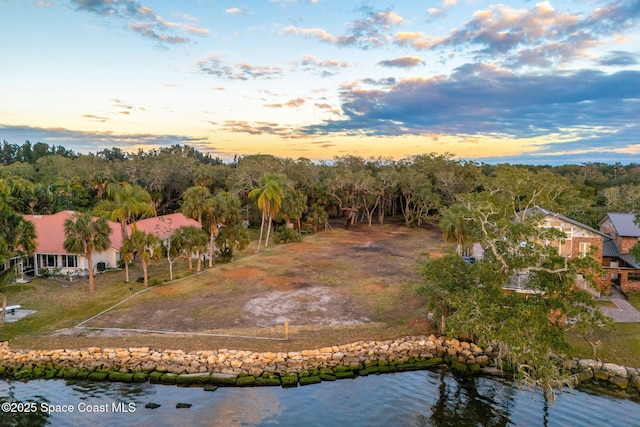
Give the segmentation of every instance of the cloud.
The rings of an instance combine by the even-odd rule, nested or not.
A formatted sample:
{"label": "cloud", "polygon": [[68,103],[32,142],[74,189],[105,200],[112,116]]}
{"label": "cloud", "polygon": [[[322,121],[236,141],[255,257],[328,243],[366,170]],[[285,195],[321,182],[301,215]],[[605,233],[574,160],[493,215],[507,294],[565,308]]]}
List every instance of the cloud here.
{"label": "cloud", "polygon": [[444,10],[443,12],[442,10],[435,8],[429,8],[427,11],[428,16],[433,19],[439,18],[445,16]]}
{"label": "cloud", "polygon": [[296,3],[305,3],[314,4],[319,2],[321,0],[269,0],[273,3],[291,4]]}
{"label": "cloud", "polygon": [[404,20],[401,16],[390,10],[382,11],[375,11],[369,8],[363,8],[365,17],[362,19],[351,21],[348,26],[348,30],[345,34],[336,36],[321,28],[299,28],[293,25],[288,26],[284,30],[284,34],[295,35],[303,37],[316,39],[325,42],[343,47],[357,47],[365,50],[372,48],[379,47],[388,43],[392,38],[388,31],[389,29],[403,24]]}
{"label": "cloud", "polygon": [[165,20],[150,8],[141,4],[136,0],[70,0],[77,10],[88,12],[125,21],[127,28],[141,35],[152,39],[164,44],[184,44],[190,42],[190,38],[173,34],[174,29],[188,34],[201,35],[207,35],[209,30],[195,25],[196,19],[188,15],[181,16],[189,22],[174,22]]}
{"label": "cloud", "polygon": [[246,9],[236,8],[238,7],[233,7],[225,10],[226,15],[227,14],[236,15],[249,15],[249,13]]}
{"label": "cloud", "polygon": [[636,53],[627,52],[619,51],[612,51],[598,61],[598,64],[606,66],[629,66],[636,65],[640,62],[638,61],[639,55]]}
{"label": "cloud", "polygon": [[13,142],[20,143],[27,140],[34,142],[43,142],[52,145],[61,145],[68,149],[83,153],[102,151],[106,147],[117,147],[133,151],[140,147],[163,147],[176,144],[203,147],[208,151],[212,150],[205,138],[192,137],[181,135],[139,133],[135,134],[123,133],[117,133],[110,131],[80,131],[63,128],[48,128],[24,126],[4,125],[0,124],[0,134],[2,139]]}
{"label": "cloud", "polygon": [[318,59],[312,55],[306,54],[301,60],[293,61],[291,63],[302,71],[306,72],[310,72],[318,74],[322,77],[328,77],[336,74],[339,70],[350,66],[349,62],[332,59]]}
{"label": "cloud", "polygon": [[251,65],[244,63],[239,63],[231,65],[224,63],[220,57],[216,55],[212,55],[196,63],[201,73],[212,75],[221,78],[232,80],[264,79],[265,80],[281,77],[283,73],[283,69],[279,67]]}
{"label": "cloud", "polygon": [[424,61],[420,57],[414,56],[407,56],[389,60],[384,60],[379,62],[378,64],[387,67],[410,68],[414,67],[418,65],[424,65]]}
{"label": "cloud", "polygon": [[128,104],[123,101],[119,99],[111,99],[112,103],[113,101],[113,106],[120,110],[118,113],[127,115],[131,113],[133,111],[140,111],[144,112],[149,110],[148,109],[144,107],[138,107]]}
{"label": "cloud", "polygon": [[265,104],[264,106],[266,107],[273,108],[281,108],[285,107],[294,108],[300,107],[306,103],[306,99],[302,98],[298,98],[292,99],[284,103]]}
{"label": "cloud", "polygon": [[83,114],[82,117],[84,117],[88,119],[93,122],[105,122],[109,120],[109,118],[108,117],[98,116],[90,114]]}
{"label": "cloud", "polygon": [[261,135],[266,134],[279,136],[285,138],[290,138],[294,139],[303,138],[309,138],[309,135],[300,134],[297,129],[297,128],[279,123],[259,121],[254,122],[229,120],[222,125],[221,130],[229,132],[246,133],[253,135]]}
{"label": "cloud", "polygon": [[548,1],[538,3],[530,9],[515,9],[505,5],[499,5],[475,12],[472,19],[443,37],[436,37],[420,32],[399,32],[394,35],[394,42],[399,45],[427,50],[475,47],[475,60],[499,58],[503,65],[517,68],[526,66],[545,67],[559,66],[587,56],[587,50],[599,45],[601,38],[613,35],[637,25],[640,14],[640,0],[632,1],[612,1],[588,14],[557,12]]}
{"label": "cloud", "polygon": [[[520,75],[507,70],[485,65],[469,64],[458,69],[449,76],[404,79],[391,86],[367,86],[365,81],[343,86],[341,90],[342,120],[326,120],[320,124],[305,127],[303,131],[317,135],[339,133],[376,136],[424,135],[438,133],[453,135],[480,135],[503,134],[515,138],[534,138],[552,134],[574,134],[577,143],[588,144],[599,141],[625,146],[635,140],[630,136],[640,131],[637,116],[640,106],[640,71],[623,71],[612,74],[589,70],[560,74],[536,74]],[[630,139],[620,138],[623,133]]]}

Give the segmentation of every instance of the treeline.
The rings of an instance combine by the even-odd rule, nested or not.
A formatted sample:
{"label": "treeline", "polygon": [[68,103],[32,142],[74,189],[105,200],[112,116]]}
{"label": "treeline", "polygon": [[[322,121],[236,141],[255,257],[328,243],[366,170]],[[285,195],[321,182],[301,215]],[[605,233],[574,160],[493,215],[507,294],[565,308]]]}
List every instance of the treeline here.
{"label": "treeline", "polygon": [[89,154],[79,154],[60,146],[53,146],[43,143],[16,145],[3,141],[0,171],[0,190],[16,212],[27,214],[49,214],[68,209],[90,211],[103,200],[109,183],[127,183],[140,186],[149,193],[158,214],[165,214],[180,210],[185,192],[192,187],[207,187],[211,193],[229,192],[238,196],[245,216],[255,224],[260,221],[260,211],[248,193],[264,185],[264,177],[267,173],[279,175],[286,180],[285,193],[292,193],[300,211],[300,199],[304,203],[302,215],[288,216],[285,208],[276,219],[282,222],[301,219],[314,223],[322,222],[327,215],[344,219],[346,226],[360,220],[365,223],[382,222],[389,216],[399,218],[408,226],[419,226],[439,218],[442,212],[464,199],[465,195],[499,189],[516,194],[515,200],[529,200],[532,192],[540,193],[536,199],[547,208],[564,214],[592,226],[608,211],[634,211],[640,204],[640,165],[592,163],[560,166],[492,165],[457,159],[451,154],[427,154],[412,156],[400,160],[346,156],[336,157],[332,161],[316,163],[304,158],[292,159],[259,154],[239,157],[228,163],[190,147],[177,145],[153,150],[128,153],[116,147]]}

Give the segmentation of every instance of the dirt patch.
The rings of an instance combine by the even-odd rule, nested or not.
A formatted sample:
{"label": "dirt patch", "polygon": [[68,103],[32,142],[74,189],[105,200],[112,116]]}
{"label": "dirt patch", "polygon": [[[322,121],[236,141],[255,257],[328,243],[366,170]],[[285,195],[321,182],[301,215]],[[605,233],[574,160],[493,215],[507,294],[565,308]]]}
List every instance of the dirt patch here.
{"label": "dirt patch", "polygon": [[177,291],[176,287],[171,285],[166,285],[161,287],[157,287],[152,290],[153,293],[160,295],[171,295],[176,293]]}
{"label": "dirt patch", "polygon": [[252,299],[245,304],[244,309],[246,314],[257,327],[268,327],[283,324],[287,318],[292,324],[303,325],[308,324],[334,326],[359,324],[368,321],[366,317],[358,315],[351,298],[341,295],[330,288],[318,286],[309,287],[303,284],[303,289],[288,291],[277,291],[268,293]]}
{"label": "dirt patch", "polygon": [[365,291],[376,292],[380,292],[385,290],[388,286],[389,285],[378,283],[374,283],[376,284],[369,284],[364,286]]}
{"label": "dirt patch", "polygon": [[225,268],[220,270],[220,276],[227,278],[256,278],[264,275],[264,271],[256,268],[235,268],[231,270]]}

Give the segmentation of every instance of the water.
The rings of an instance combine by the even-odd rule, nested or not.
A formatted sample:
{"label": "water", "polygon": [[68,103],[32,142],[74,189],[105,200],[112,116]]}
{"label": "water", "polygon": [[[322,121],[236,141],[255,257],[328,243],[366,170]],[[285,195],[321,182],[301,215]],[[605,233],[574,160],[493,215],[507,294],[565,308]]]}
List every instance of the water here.
{"label": "water", "polygon": [[[495,378],[458,378],[444,371],[417,371],[358,378],[289,389],[277,387],[259,388],[220,388],[212,393],[202,389],[150,384],[132,384],[85,381],[69,384],[62,380],[35,380],[27,382],[0,381],[0,401],[24,402],[28,406],[53,410],[51,414],[0,412],[0,426],[104,426],[108,425],[165,426],[261,426],[274,425],[311,427],[316,426],[599,426],[640,426],[640,404],[630,400],[569,390],[561,392],[552,405],[541,393],[522,390]],[[162,405],[155,409],[144,408],[149,402]],[[175,408],[178,403],[192,404],[190,408]],[[54,412],[64,408],[73,412]],[[89,410],[104,410],[108,412],[86,412]]]}

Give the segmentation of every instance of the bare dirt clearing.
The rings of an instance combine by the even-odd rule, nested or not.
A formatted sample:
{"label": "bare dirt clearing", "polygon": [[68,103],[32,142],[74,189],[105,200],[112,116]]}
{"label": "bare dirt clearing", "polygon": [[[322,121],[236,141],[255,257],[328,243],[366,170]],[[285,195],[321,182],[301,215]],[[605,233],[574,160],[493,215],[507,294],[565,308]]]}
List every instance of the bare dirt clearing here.
{"label": "bare dirt clearing", "polygon": [[[291,333],[287,348],[309,345],[309,341],[328,344],[334,344],[355,338],[382,339],[396,334],[426,333],[423,318],[425,314],[424,303],[414,291],[421,278],[416,261],[419,255],[430,252],[442,252],[444,245],[438,230],[408,229],[399,224],[371,226],[358,225],[348,230],[337,229],[306,237],[303,243],[270,247],[261,253],[230,264],[217,266],[201,274],[156,287],[82,325],[89,328],[113,328],[240,335],[267,337],[283,337],[283,321],[289,318]],[[165,341],[184,342],[189,336],[174,337],[164,336],[159,340],[152,334],[136,335],[134,340],[149,344]],[[207,349],[220,340],[192,337],[188,345],[181,344],[182,349],[208,342]],[[130,332],[111,333],[101,335],[110,342],[130,336]],[[102,334],[85,329],[81,334],[94,340]],[[71,339],[64,333],[56,335],[58,340]]]}

